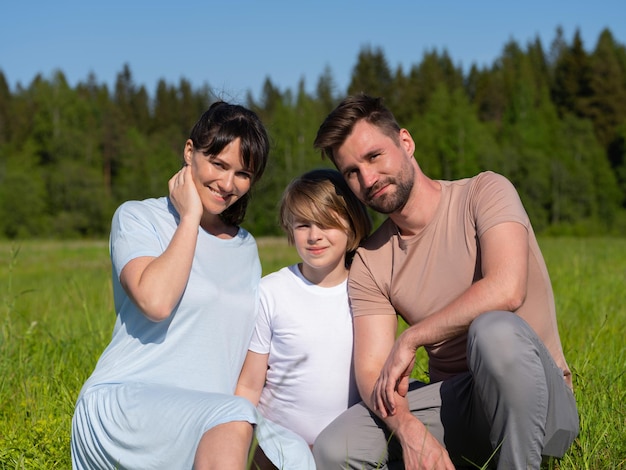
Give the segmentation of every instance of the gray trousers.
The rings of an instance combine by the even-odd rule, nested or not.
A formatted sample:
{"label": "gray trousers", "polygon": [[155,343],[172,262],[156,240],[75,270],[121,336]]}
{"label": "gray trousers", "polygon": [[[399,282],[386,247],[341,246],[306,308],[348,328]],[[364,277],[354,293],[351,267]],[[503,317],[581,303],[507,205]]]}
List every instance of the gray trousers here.
{"label": "gray trousers", "polygon": [[[489,466],[501,469],[539,469],[543,455],[562,457],[578,434],[579,422],[574,396],[564,380],[562,373],[541,341],[527,323],[514,313],[497,311],[482,314],[472,324],[468,333],[467,356],[470,371],[445,381],[428,385],[413,380],[407,396],[412,414],[423,423],[438,441],[445,446],[456,467],[475,468],[489,462]],[[313,452],[318,470],[353,469],[403,469],[401,447],[385,426],[362,402],[342,414],[319,435],[314,445]]]}

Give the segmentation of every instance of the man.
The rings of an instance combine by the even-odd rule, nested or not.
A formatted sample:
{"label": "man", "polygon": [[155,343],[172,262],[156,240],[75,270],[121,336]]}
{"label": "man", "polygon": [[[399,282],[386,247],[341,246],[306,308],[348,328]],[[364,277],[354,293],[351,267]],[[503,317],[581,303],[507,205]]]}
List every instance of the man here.
{"label": "man", "polygon": [[[332,160],[357,196],[372,209],[390,216],[357,252],[350,272],[349,291],[354,320],[354,358],[356,378],[363,402],[346,411],[317,438],[313,451],[319,469],[366,468],[446,469],[489,463],[500,468],[539,468],[543,455],[561,457],[578,433],[578,416],[572,390],[571,373],[564,357],[557,328],[554,300],[548,273],[533,231],[517,192],[507,179],[490,171],[459,181],[436,181],[425,176],[414,157],[415,144],[408,130],[401,129],[381,99],[360,95],[346,98],[322,123],[314,145]],[[417,349],[424,346],[429,356],[430,384],[409,380]],[[397,314],[410,326],[396,338]]]}

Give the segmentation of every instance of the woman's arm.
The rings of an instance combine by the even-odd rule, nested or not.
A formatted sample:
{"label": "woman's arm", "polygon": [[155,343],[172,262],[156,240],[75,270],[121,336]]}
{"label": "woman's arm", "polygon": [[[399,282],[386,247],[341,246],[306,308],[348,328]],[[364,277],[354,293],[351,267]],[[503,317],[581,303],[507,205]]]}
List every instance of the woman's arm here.
{"label": "woman's arm", "polygon": [[185,166],[169,180],[170,199],[180,216],[180,222],[166,250],[159,257],[139,257],[132,260],[125,265],[120,274],[120,283],[132,300],[151,321],[161,321],[168,318],[181,297],[188,280],[195,250],[200,222],[203,210],[202,204],[191,175],[190,167]]}

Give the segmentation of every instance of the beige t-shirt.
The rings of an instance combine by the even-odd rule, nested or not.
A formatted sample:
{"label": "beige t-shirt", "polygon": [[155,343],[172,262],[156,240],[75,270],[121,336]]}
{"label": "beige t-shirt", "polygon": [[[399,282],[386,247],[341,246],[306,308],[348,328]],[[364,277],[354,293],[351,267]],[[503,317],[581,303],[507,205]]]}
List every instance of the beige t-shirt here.
{"label": "beige t-shirt", "polygon": [[[569,383],[571,374],[563,354],[557,327],[553,293],[547,269],[526,212],[514,187],[505,177],[492,172],[485,172],[471,178],[454,181],[438,181],[441,185],[441,199],[435,215],[428,225],[415,237],[400,239],[397,228],[390,219],[386,220],[357,252],[350,271],[349,293],[354,316],[378,314],[401,315],[408,324],[412,325],[442,308],[469,288],[471,284],[482,277],[479,239],[489,228],[504,222],[518,222],[527,228],[529,236],[529,273],[526,299],[517,312],[536,332],[544,343]],[[431,382],[439,381],[468,370],[466,360],[466,344],[467,334],[427,347]]]}

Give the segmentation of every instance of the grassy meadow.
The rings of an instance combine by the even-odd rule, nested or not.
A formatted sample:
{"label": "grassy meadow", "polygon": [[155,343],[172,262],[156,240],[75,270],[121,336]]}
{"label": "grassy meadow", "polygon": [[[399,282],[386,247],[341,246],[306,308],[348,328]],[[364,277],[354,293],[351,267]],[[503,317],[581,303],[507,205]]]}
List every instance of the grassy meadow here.
{"label": "grassy meadow", "polygon": [[[0,242],[0,469],[67,469],[71,467],[69,445],[71,416],[77,394],[109,339],[114,321],[109,262],[106,241]],[[610,469],[626,467],[626,239],[599,238],[589,239],[559,238],[541,238],[540,242],[550,271],[555,292],[561,337],[566,356],[572,370],[581,423],[581,433],[563,460],[550,462],[547,466],[557,469]],[[294,250],[278,239],[260,239],[259,246],[265,274],[297,260]],[[419,377],[425,367],[424,356],[420,354],[416,370]]]}

